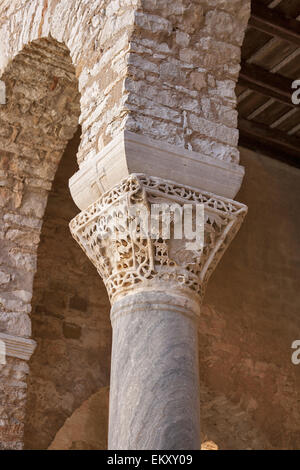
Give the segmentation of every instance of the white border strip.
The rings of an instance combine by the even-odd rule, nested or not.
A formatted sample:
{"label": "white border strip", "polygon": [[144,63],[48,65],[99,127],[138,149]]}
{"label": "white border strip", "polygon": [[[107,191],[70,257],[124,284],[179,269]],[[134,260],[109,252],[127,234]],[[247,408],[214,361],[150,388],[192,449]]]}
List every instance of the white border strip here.
{"label": "white border strip", "polygon": [[6,356],[19,358],[28,361],[33,353],[36,347],[36,343],[34,340],[17,336],[14,336],[3,333],[0,332],[0,341],[5,344],[5,352]]}

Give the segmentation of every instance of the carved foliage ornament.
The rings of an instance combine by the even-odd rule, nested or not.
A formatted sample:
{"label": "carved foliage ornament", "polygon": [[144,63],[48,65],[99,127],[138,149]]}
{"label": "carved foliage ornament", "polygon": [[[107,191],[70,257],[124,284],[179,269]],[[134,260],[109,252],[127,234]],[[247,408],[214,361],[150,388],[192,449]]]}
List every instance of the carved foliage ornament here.
{"label": "carved foliage ornament", "polygon": [[[70,229],[73,236],[96,267],[106,286],[111,302],[131,291],[140,288],[160,288],[180,290],[186,290],[191,294],[203,296],[208,279],[238,230],[247,212],[247,207],[237,202],[163,179],[142,174],[132,174],[73,219],[70,224]],[[174,235],[176,210],[170,216],[171,225],[168,237],[162,223],[155,226],[155,231],[146,231],[142,221],[150,217],[151,209],[158,204],[180,208],[188,204],[193,206],[202,205],[204,217],[203,244],[195,249],[187,249],[187,240],[183,237],[177,240]]]}

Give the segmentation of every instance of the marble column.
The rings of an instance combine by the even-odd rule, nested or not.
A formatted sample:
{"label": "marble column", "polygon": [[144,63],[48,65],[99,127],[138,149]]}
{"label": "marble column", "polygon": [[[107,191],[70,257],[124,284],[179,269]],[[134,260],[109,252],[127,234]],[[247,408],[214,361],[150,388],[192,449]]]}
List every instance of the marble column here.
{"label": "marble column", "polygon": [[187,297],[157,289],[157,290],[129,294],[114,303],[111,314],[113,331],[112,362],[110,398],[109,449],[154,449],[158,450],[187,449],[199,449],[200,441],[199,380],[197,330],[197,319],[199,312],[199,304],[192,301]]}
{"label": "marble column", "polygon": [[[247,210],[244,205],[217,195],[155,176],[132,174],[123,179],[70,222],[71,233],[95,266],[104,281],[112,304],[111,315],[113,329],[109,429],[109,449],[124,449],[200,449],[199,384],[197,333],[197,320],[206,284],[212,272],[240,226]],[[156,203],[183,207],[187,204],[203,206],[204,244],[193,249],[187,248],[187,238],[176,239],[174,230],[170,230],[170,236],[165,236],[161,225],[157,234],[142,232],[141,218],[131,227],[132,214],[150,214],[152,206]],[[174,229],[174,214],[170,219]]]}

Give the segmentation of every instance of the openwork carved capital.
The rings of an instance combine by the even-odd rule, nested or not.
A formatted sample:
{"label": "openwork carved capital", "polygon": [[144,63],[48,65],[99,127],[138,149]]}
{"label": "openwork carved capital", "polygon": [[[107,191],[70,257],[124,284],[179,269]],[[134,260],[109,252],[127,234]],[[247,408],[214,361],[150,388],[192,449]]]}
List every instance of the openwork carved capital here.
{"label": "openwork carved capital", "polygon": [[[132,291],[154,289],[181,292],[186,291],[190,295],[202,298],[208,279],[238,230],[247,212],[247,207],[235,201],[156,177],[150,177],[143,174],[132,174],[73,219],[70,224],[70,229],[73,236],[96,267],[105,284],[112,303],[117,299]],[[195,232],[203,230],[202,240],[192,243],[184,230],[179,235],[182,209],[191,206],[193,226],[198,221]],[[155,211],[157,207],[171,208],[160,221]],[[202,227],[196,216],[198,207],[202,208]]]}

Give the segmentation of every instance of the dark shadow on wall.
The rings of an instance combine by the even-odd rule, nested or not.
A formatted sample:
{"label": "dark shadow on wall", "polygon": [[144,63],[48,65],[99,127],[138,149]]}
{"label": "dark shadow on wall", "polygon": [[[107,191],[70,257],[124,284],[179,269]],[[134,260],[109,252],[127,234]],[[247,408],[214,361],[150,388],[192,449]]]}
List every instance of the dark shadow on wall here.
{"label": "dark shadow on wall", "polygon": [[300,448],[300,366],[291,364],[292,341],[300,338],[300,301],[299,290],[300,268],[300,170],[245,149],[241,149],[241,164],[245,166],[246,174],[241,190],[235,199],[248,205],[249,211],[244,223],[210,280],[201,317],[200,330],[200,365],[201,381],[209,392],[202,404],[202,421],[209,438],[215,441],[221,449],[235,448],[296,449]]}
{"label": "dark shadow on wall", "polygon": [[25,433],[25,449],[46,449],[66,420],[81,404],[102,387],[109,384],[111,340],[111,329],[109,317],[109,302],[105,288],[95,268],[71,236],[68,226],[69,222],[80,211],[73,202],[69,192],[68,180],[77,170],[76,154],[80,140],[80,128],[69,143],[59,165],[46,208],[38,253],[38,266],[34,282],[32,309],[32,336],[37,342],[37,348],[30,362],[30,373],[28,381],[28,394]]}

